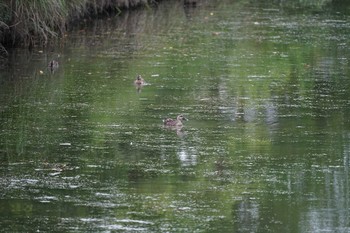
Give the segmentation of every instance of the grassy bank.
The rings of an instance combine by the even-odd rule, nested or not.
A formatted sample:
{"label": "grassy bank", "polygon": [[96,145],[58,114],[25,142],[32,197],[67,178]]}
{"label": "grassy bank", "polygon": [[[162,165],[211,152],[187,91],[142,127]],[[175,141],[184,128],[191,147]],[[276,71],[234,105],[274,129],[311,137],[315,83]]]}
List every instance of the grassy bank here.
{"label": "grassy bank", "polygon": [[29,46],[44,45],[53,39],[63,35],[71,23],[86,17],[94,17],[101,14],[108,13],[117,13],[124,9],[154,3],[154,0],[67,0],[4,0],[0,2],[0,55],[6,53],[6,47],[23,46]]}

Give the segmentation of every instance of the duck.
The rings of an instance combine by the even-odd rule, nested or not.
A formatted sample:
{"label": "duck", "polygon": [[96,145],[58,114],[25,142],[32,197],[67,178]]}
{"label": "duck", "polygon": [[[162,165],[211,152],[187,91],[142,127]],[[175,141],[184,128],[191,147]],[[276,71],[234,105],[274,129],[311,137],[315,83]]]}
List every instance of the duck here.
{"label": "duck", "polygon": [[176,119],[168,118],[167,118],[163,120],[164,126],[174,126],[179,127],[183,126],[183,121],[187,121],[187,119],[181,114],[182,115],[178,115]]}
{"label": "duck", "polygon": [[60,66],[59,65],[58,61],[54,60],[53,60],[49,62],[48,67],[52,70],[56,69]]}
{"label": "duck", "polygon": [[135,80],[134,83],[136,85],[143,85],[145,83],[144,80],[141,75],[138,75]]}

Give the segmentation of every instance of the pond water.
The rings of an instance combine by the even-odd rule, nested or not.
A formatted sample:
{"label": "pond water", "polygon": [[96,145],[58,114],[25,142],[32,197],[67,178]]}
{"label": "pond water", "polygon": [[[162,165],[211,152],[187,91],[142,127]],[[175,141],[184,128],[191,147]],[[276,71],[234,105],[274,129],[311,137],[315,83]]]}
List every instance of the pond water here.
{"label": "pond water", "polygon": [[[242,1],[202,1],[196,5],[184,7],[180,1],[164,1],[153,8],[141,9],[113,17],[84,22],[67,35],[57,46],[45,50],[35,49],[31,51],[17,49],[10,52],[9,62],[0,67],[0,227],[5,232],[139,232],[350,232],[350,183],[349,178],[350,156],[350,9],[348,4],[339,6],[329,1]],[[164,128],[161,120],[166,117],[174,118],[181,113],[188,119],[182,128]],[[51,72],[46,66],[51,59],[59,60],[59,67]],[[139,73],[147,83],[139,88],[132,83]]]}

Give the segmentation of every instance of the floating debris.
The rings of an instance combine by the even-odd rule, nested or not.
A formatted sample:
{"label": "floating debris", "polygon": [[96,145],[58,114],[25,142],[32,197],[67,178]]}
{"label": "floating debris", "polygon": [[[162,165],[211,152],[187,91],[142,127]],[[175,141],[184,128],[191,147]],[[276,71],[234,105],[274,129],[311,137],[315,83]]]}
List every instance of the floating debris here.
{"label": "floating debris", "polygon": [[71,146],[71,143],[67,142],[63,142],[65,143],[61,143],[58,145],[63,146]]}

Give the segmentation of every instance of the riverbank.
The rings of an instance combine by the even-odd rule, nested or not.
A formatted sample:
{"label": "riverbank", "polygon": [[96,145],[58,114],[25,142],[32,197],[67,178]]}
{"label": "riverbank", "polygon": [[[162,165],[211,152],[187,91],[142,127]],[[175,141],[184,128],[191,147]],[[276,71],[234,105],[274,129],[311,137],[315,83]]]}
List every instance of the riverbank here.
{"label": "riverbank", "polygon": [[156,0],[105,0],[101,1],[87,0],[49,0],[45,1],[27,0],[6,0],[0,4],[0,55],[6,54],[6,48],[19,46],[30,47],[45,45],[51,41],[64,35],[72,24],[86,18],[92,18],[104,14],[119,14],[122,10],[141,6],[145,6],[156,3]]}

